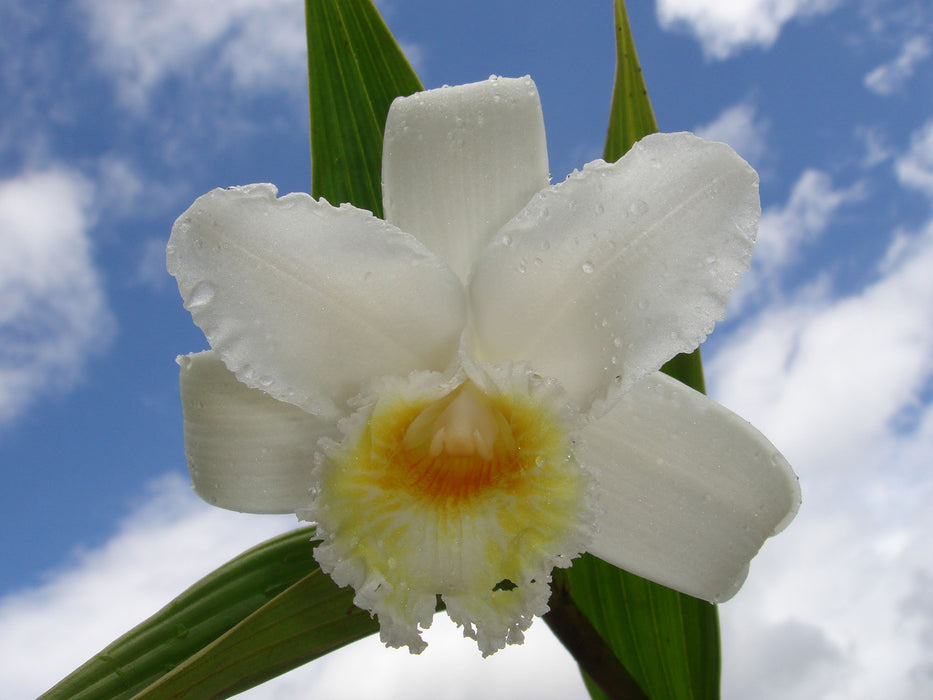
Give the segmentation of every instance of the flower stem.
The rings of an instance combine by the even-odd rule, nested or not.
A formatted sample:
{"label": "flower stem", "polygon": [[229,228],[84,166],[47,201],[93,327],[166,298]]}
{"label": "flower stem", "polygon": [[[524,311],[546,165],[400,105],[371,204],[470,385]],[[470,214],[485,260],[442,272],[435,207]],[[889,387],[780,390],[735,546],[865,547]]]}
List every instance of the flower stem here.
{"label": "flower stem", "polygon": [[568,580],[564,571],[556,569],[553,573],[552,592],[549,602],[549,611],[542,618],[575,659],[584,673],[612,700],[649,700],[647,696],[585,615],[574,602],[570,594]]}

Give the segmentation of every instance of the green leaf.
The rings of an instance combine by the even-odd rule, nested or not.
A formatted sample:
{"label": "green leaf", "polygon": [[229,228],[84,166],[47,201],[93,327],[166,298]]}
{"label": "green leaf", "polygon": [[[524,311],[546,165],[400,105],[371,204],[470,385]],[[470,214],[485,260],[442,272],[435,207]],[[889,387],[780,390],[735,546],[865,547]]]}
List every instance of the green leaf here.
{"label": "green leaf", "polygon": [[312,163],[312,194],[316,197],[324,197],[333,204],[348,202],[382,217],[381,174],[383,132],[388,108],[395,97],[424,89],[374,6],[369,0],[306,0],[306,8],[309,72],[310,124]]}
{"label": "green leaf", "polygon": [[304,577],[156,683],[135,696],[136,700],[161,700],[167,698],[226,698],[266,681],[349,643],[378,631],[378,623],[367,613],[352,605],[353,592],[350,588],[338,589],[329,576],[317,569]]}
{"label": "green leaf", "polygon": [[[313,558],[313,528],[301,528],[268,541],[240,555],[192,586],[153,616],[125,634],[46,693],[42,699],[90,700],[141,697],[174,697],[157,688],[178,690],[199,689],[194,696],[226,697],[223,691],[237,692],[283,671],[283,663],[292,667],[375,631],[377,625],[368,615],[352,607],[352,590],[337,588],[330,578],[322,574]],[[290,649],[277,649],[268,641],[274,636],[289,640]],[[262,663],[276,669],[270,673],[255,668],[256,654],[266,654]],[[281,619],[285,610],[293,619]]]}
{"label": "green leaf", "polygon": [[[576,561],[568,573],[571,596],[648,696],[654,700],[671,699],[711,699],[719,697],[720,659],[718,616],[715,606],[648,581],[612,566],[592,556],[586,555]],[[658,130],[637,56],[623,0],[615,0],[615,16],[617,47],[617,69],[604,157],[608,161],[618,160],[639,138]],[[702,364],[698,350],[690,354],[678,356],[665,365],[664,371],[700,391],[704,390]],[[585,679],[594,699],[606,697],[589,679]]]}
{"label": "green leaf", "polygon": [[603,157],[608,162],[615,162],[631,148],[633,144],[645,136],[658,131],[657,125],[636,51],[625,7],[623,0],[615,0],[615,27],[617,60],[614,86],[610,110],[609,123]]}

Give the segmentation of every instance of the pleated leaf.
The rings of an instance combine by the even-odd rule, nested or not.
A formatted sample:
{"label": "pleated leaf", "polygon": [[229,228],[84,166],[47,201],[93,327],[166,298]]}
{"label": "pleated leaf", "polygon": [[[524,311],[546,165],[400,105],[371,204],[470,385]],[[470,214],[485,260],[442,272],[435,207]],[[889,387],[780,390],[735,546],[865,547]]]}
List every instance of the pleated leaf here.
{"label": "pleated leaf", "polygon": [[352,606],[352,590],[338,588],[319,568],[313,557],[313,528],[302,528],[274,538],[240,555],[193,585],[153,616],[125,634],[42,696],[43,700],[82,700],[178,697],[226,697],[327,652],[376,631],[378,625],[365,613]]}
{"label": "pleated leaf", "polygon": [[[583,555],[568,572],[571,596],[651,700],[713,699],[719,697],[720,659],[718,616],[715,606],[656,584],[612,566],[592,556]],[[617,160],[640,138],[658,130],[637,56],[623,0],[615,0],[615,25],[617,44],[617,66],[604,159],[611,162]],[[700,354],[698,350],[690,354],[678,356],[665,365],[663,371],[700,391],[705,390]],[[595,699],[608,697],[586,677],[588,690]]]}
{"label": "pleated leaf", "polygon": [[412,94],[423,89],[419,80],[370,0],[306,0],[310,101],[310,124],[312,171],[312,195],[323,197],[335,205],[348,202],[382,217],[381,172],[383,131],[389,107],[396,96]]}

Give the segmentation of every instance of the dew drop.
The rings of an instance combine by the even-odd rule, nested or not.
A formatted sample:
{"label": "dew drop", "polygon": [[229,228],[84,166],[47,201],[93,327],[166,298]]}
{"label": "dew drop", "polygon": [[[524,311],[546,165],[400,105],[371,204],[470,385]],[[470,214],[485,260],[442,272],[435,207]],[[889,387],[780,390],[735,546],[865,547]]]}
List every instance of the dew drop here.
{"label": "dew drop", "polygon": [[586,274],[591,274],[594,272],[595,268],[594,264],[589,261],[585,261],[581,267],[582,271]]}
{"label": "dew drop", "polygon": [[211,302],[215,295],[215,288],[210,282],[202,281],[196,284],[192,290],[187,305],[188,309],[202,306]]}
{"label": "dew drop", "polygon": [[620,337],[617,336],[613,338],[613,345],[617,348],[621,348],[622,344],[622,341]]}
{"label": "dew drop", "polygon": [[258,381],[259,385],[263,387],[270,387],[273,383],[273,379],[270,375],[265,375],[260,377]]}
{"label": "dew drop", "polygon": [[504,235],[503,235],[501,240],[504,245],[510,247],[513,245],[513,240],[511,236],[507,234],[506,234]]}

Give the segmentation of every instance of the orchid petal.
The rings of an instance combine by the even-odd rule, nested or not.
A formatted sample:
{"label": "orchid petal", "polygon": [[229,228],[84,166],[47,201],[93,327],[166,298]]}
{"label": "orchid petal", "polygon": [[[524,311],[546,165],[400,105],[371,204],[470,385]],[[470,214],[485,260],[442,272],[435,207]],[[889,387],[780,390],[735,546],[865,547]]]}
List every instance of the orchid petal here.
{"label": "orchid petal", "polygon": [[531,78],[516,79],[497,78],[464,86],[446,87],[396,99],[391,106],[386,123],[383,157],[383,195],[386,220],[418,238],[444,259],[465,283],[473,263],[495,232],[549,182],[545,132],[538,93]]}
{"label": "orchid petal", "polygon": [[259,513],[289,513],[308,504],[314,455],[318,439],[336,433],[335,424],[315,417],[292,405],[278,401],[256,389],[252,389],[238,381],[213,351],[208,351],[180,357],[180,384],[184,421],[185,450],[194,489],[202,499],[213,505],[242,512]]}
{"label": "orchid petal", "polygon": [[558,185],[545,189],[500,231],[476,265],[470,291],[474,322],[474,353],[482,361],[526,360],[541,373],[558,379],[584,410],[613,390],[624,391],[678,353],[695,349],[723,316],[727,298],[748,265],[760,216],[757,173],[727,145],[706,141],[689,134],[655,134],[642,140],[616,164],[596,161]]}
{"label": "orchid petal", "polygon": [[744,420],[698,392],[661,373],[654,373],[637,383],[610,412],[581,431],[577,458],[598,470],[603,511],[597,519],[598,532],[589,549],[595,555],[619,567],[685,593],[714,602],[726,600],[736,592],[746,576],[748,564],[765,540],[788,525],[800,503],[799,483],[785,459],[768,440]]}
{"label": "orchid petal", "polygon": [[455,355],[466,316],[463,287],[448,267],[416,239],[348,204],[338,208],[300,193],[276,199],[276,187],[264,184],[211,192],[201,197],[176,221],[167,250],[168,270],[176,276],[186,307],[225,363],[241,382],[316,414],[334,417],[367,379],[388,374],[405,374],[416,369],[443,369]]}

